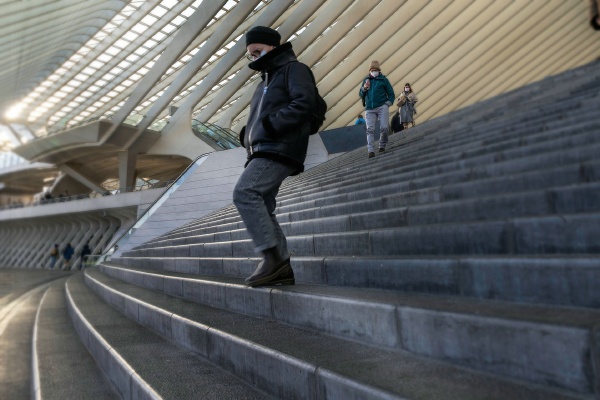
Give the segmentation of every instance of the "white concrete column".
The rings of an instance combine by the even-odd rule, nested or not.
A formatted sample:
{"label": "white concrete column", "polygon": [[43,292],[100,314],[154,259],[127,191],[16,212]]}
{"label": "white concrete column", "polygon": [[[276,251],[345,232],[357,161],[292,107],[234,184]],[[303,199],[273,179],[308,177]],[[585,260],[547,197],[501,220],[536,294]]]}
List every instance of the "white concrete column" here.
{"label": "white concrete column", "polygon": [[132,190],[132,188],[135,184],[135,180],[136,174],[135,170],[137,158],[137,153],[132,149],[128,150],[120,151],[117,154],[118,162],[119,184],[120,189],[121,193],[127,192]]}

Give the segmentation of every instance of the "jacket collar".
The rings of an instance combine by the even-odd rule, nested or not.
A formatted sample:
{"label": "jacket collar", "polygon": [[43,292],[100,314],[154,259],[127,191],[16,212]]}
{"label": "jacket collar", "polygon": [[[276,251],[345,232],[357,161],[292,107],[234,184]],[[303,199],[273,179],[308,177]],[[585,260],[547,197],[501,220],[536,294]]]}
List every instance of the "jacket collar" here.
{"label": "jacket collar", "polygon": [[282,45],[276,47],[271,51],[266,54],[255,61],[251,62],[248,67],[256,71],[260,71],[264,73],[266,71],[270,73],[291,62],[297,60],[296,56],[292,48],[291,42],[287,42]]}

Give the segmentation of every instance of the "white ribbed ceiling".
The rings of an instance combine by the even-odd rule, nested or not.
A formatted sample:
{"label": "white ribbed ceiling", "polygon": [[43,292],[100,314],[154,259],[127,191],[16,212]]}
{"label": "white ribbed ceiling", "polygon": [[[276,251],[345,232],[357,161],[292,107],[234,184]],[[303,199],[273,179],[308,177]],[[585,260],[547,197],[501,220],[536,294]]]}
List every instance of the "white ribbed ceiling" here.
{"label": "white ribbed ceiling", "polygon": [[[367,72],[370,60],[377,59],[396,90],[409,81],[420,98],[417,123],[591,61],[600,56],[600,35],[589,27],[586,0],[299,0],[281,8],[282,0],[262,1],[189,0],[111,1],[40,1],[0,2],[0,112],[3,117],[26,125],[38,137],[97,118],[110,119],[125,105],[131,108],[127,122],[134,125],[150,112],[152,123],[169,119],[169,107],[151,109],[159,100],[171,106],[190,108],[196,118],[235,129],[244,122],[248,111],[249,95],[244,95],[257,77],[247,69],[242,46],[234,46],[246,30],[258,20],[270,16],[286,41],[291,39],[300,59],[312,67],[321,93],[329,105],[325,129],[349,125],[363,109],[357,95],[358,84]],[[199,31],[194,40],[142,94],[132,107],[126,101],[196,11],[216,5],[218,10]],[[176,93],[167,90],[183,70],[190,76]],[[211,47],[208,57],[194,57]]]}

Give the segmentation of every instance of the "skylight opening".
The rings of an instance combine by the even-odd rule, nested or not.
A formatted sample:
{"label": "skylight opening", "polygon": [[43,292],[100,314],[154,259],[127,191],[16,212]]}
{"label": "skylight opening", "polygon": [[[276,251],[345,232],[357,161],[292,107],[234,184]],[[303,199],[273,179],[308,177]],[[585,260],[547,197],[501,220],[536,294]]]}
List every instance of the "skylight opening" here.
{"label": "skylight opening", "polygon": [[151,15],[147,15],[140,21],[143,23],[149,26],[152,26],[158,19],[155,17]]}
{"label": "skylight opening", "polygon": [[164,8],[160,6],[156,6],[150,13],[150,14],[158,18],[160,18],[166,14],[169,10]]}
{"label": "skylight opening", "polygon": [[185,22],[186,20],[187,19],[180,16],[176,16],[171,22],[171,24],[178,26],[179,26]]}
{"label": "skylight opening", "polygon": [[132,42],[139,37],[139,34],[135,32],[129,31],[123,35],[123,37],[124,39],[130,42]]}
{"label": "skylight opening", "polygon": [[195,8],[189,7],[188,8],[181,13],[181,14],[187,18],[188,18],[197,10],[193,9]]}
{"label": "skylight opening", "polygon": [[[118,54],[123,50],[114,46],[112,46],[105,50],[105,53],[109,55],[110,56],[114,56]],[[112,59],[112,57],[109,58]]]}
{"label": "skylight opening", "polygon": [[119,39],[114,43],[114,47],[120,48],[121,50],[126,48],[130,43],[129,41],[123,39]]}
{"label": "skylight opening", "polygon": [[141,46],[143,46],[149,49],[152,49],[159,43],[151,39],[149,39]]}
{"label": "skylight opening", "polygon": [[169,9],[170,9],[176,5],[178,1],[176,0],[163,0],[160,4],[160,5],[165,7]]}
{"label": "skylight opening", "polygon": [[166,34],[159,31],[154,36],[153,34],[152,39],[157,40],[155,41],[160,42],[166,38],[167,36]]}
{"label": "skylight opening", "polygon": [[140,34],[144,33],[149,27],[150,26],[140,23],[138,23],[132,27],[131,30],[132,31],[137,33]]}
{"label": "skylight opening", "polygon": [[168,34],[172,32],[177,29],[177,27],[171,24],[167,24],[160,30],[165,33]]}

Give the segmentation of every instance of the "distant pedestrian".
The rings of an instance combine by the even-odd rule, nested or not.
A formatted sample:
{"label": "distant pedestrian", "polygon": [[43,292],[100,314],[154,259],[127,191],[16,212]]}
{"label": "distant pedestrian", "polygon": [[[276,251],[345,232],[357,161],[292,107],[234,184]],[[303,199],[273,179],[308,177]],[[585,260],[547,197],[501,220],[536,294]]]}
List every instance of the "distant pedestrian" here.
{"label": "distant pedestrian", "polygon": [[63,269],[68,270],[70,270],[70,264],[72,257],[74,253],[74,250],[70,243],[67,243],[67,245],[63,251],[64,266]]}
{"label": "distant pedestrian", "polygon": [[391,134],[399,132],[403,130],[403,126],[401,122],[400,123],[400,118],[399,111],[397,111],[393,116],[390,124],[391,130]]}
{"label": "distant pedestrian", "polygon": [[407,129],[411,126],[414,127],[414,114],[416,114],[416,110],[415,105],[418,100],[416,93],[414,93],[409,83],[406,83],[403,90],[399,96],[397,104],[399,108],[400,121],[403,125],[403,129]]}
{"label": "distant pedestrian", "polygon": [[355,125],[367,124],[366,123],[365,118],[364,120],[362,113],[357,116],[357,119],[354,124]]}
{"label": "distant pedestrian", "polygon": [[87,261],[87,257],[91,254],[91,250],[87,242],[83,247],[80,254],[80,265],[79,269],[83,269],[84,266]]}
{"label": "distant pedestrian", "polygon": [[373,60],[370,65],[368,76],[364,78],[359,90],[359,97],[361,98],[366,110],[366,127],[368,158],[375,157],[374,139],[375,127],[379,119],[380,132],[379,153],[384,152],[388,141],[389,121],[389,108],[393,103],[395,96],[393,89],[389,81],[381,72],[379,61]]}
{"label": "distant pedestrian", "polygon": [[55,264],[58,259],[59,255],[59,246],[58,244],[54,244],[54,245],[50,252],[50,264],[49,268],[52,269],[53,269]]}

